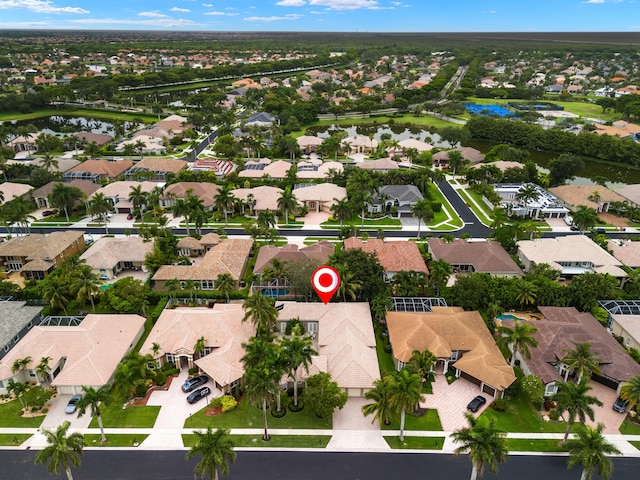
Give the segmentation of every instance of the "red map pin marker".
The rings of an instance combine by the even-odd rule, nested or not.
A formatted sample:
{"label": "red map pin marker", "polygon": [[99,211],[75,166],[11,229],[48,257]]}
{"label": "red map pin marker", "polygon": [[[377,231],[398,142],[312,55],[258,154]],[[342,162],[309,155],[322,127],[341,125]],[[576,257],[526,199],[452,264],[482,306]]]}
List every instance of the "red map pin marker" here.
{"label": "red map pin marker", "polygon": [[321,266],[315,270],[312,276],[312,286],[325,305],[329,302],[332,297],[337,290],[340,284],[340,277],[337,271],[333,267],[327,266]]}

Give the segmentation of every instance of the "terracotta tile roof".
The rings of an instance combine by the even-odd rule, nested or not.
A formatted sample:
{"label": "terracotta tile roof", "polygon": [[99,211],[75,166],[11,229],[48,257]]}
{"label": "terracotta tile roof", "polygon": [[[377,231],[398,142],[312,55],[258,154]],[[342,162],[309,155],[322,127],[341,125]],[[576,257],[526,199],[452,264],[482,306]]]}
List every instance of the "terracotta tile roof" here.
{"label": "terracotta tile roof", "polygon": [[33,360],[29,368],[34,368],[43,356],[51,356],[50,365],[55,366],[64,356],[66,360],[63,368],[53,381],[51,386],[93,386],[97,387],[108,384],[122,358],[143,332],[145,319],[138,315],[130,314],[114,315],[90,314],[77,326],[35,326],[25,336],[0,362],[0,379],[12,378],[11,366],[16,359],[30,356]]}
{"label": "terracotta tile roof", "polygon": [[193,308],[181,307],[173,309],[164,309],[140,350],[142,354],[149,353],[154,342],[161,346],[160,355],[167,353],[193,355],[193,348],[199,338],[204,337],[206,341],[206,346],[211,348],[211,353],[197,360],[195,364],[223,387],[244,376],[244,370],[241,360],[245,353],[242,344],[247,342],[256,334],[251,322],[241,322],[244,315],[241,304],[215,304],[213,308]]}
{"label": "terracotta tile roof", "polygon": [[[525,360],[532,373],[540,377],[544,383],[564,380],[553,365],[560,360],[577,344],[587,342],[591,344],[592,350],[600,360],[599,366],[603,375],[620,382],[640,374],[640,365],[631,358],[624,349],[589,312],[580,312],[573,307],[539,307],[539,311],[543,314],[545,320],[526,322],[538,329],[534,336],[538,342],[538,347],[530,348],[531,359]],[[513,321],[503,321],[506,326],[511,326]]]}
{"label": "terracotta tile roof", "polygon": [[404,241],[385,241],[378,239],[369,239],[366,243],[355,237],[350,237],[344,241],[344,249],[358,248],[368,253],[375,253],[380,263],[386,272],[412,271],[429,273],[428,269],[417,246],[414,242]]}
{"label": "terracotta tile roof", "polygon": [[183,160],[167,158],[157,158],[147,157],[134,164],[132,168],[143,169],[154,172],[168,172],[177,174],[188,166],[188,162]]}
{"label": "terracotta tile roof", "polygon": [[614,257],[620,261],[623,264],[631,268],[640,268],[640,242],[635,241],[609,240],[607,244]]}
{"label": "terracotta tile roof", "polygon": [[355,164],[357,167],[369,170],[381,170],[379,171],[395,170],[400,168],[397,162],[396,162],[390,158],[382,158],[374,160],[367,160]]}
{"label": "terracotta tile roof", "polygon": [[[564,185],[552,188],[548,190],[568,205],[574,208],[578,206],[583,205],[597,210],[603,202],[622,202],[626,199],[621,195],[611,190],[604,186],[598,185]],[[589,198],[597,191],[600,197],[600,201],[595,201]]]}
{"label": "terracotta tile roof", "polygon": [[300,248],[295,244],[289,244],[279,247],[272,245],[265,245],[259,250],[254,268],[254,273],[258,274],[262,272],[265,267],[270,264],[274,258],[285,262],[294,263],[311,258],[317,260],[322,264],[326,263],[330,255],[334,253],[335,248],[333,243],[328,241],[320,241],[320,242]]}
{"label": "terracotta tile roof", "polygon": [[523,276],[522,270],[498,242],[493,241],[471,242],[461,239],[456,239],[450,243],[445,242],[439,238],[432,238],[428,240],[429,250],[434,260],[442,259],[452,265],[472,265],[476,272],[489,273],[495,275],[512,275]]}
{"label": "terracotta tile roof", "polygon": [[4,182],[0,184],[0,191],[3,195],[4,199],[3,202],[5,203],[15,198],[23,195],[34,189],[31,185],[9,182]]}
{"label": "terracotta tile roof", "polygon": [[428,313],[388,312],[386,318],[394,357],[403,362],[408,362],[414,350],[429,350],[439,358],[448,359],[454,351],[460,352],[463,356],[452,365],[465,373],[503,391],[514,382],[516,378],[513,369],[507,363],[478,311],[465,311],[458,307],[433,307],[433,311]]}
{"label": "terracotta tile roof", "polygon": [[108,198],[118,198],[123,199],[126,201],[131,193],[133,188],[141,186],[141,192],[148,193],[157,187],[157,183],[149,181],[143,181],[145,182],[123,180],[107,184],[92,194],[91,197],[95,196],[95,194],[99,192]]}
{"label": "terracotta tile roof", "polygon": [[146,242],[142,237],[102,237],[90,246],[80,257],[81,260],[86,260],[86,264],[97,270],[102,269],[111,269],[121,262],[129,262],[140,263],[144,262],[146,254],[153,250],[153,242]]}
{"label": "terracotta tile roof", "polygon": [[[318,321],[317,344],[318,357],[313,362],[318,371],[327,371],[342,389],[356,388],[371,389],[375,380],[381,378],[375,348],[375,336],[368,303],[355,302],[322,304],[315,303],[278,302],[284,306],[279,313],[279,320],[289,320],[297,317],[302,321]],[[314,369],[310,369],[309,375],[314,374]]]}
{"label": "terracotta tile roof", "polygon": [[213,247],[205,254],[200,263],[191,266],[179,265],[164,265],[160,267],[151,280],[158,281],[165,281],[174,279],[183,280],[215,280],[221,273],[229,273],[235,281],[239,281],[254,241],[250,239],[222,239],[219,244]]}
{"label": "terracotta tile roof", "polygon": [[68,172],[87,172],[93,174],[97,174],[109,178],[115,178],[121,175],[133,165],[133,161],[129,160],[112,161],[104,160],[86,160],[79,165],[70,169]]}
{"label": "terracotta tile roof", "polygon": [[14,237],[0,244],[0,256],[5,257],[9,256],[24,257],[30,261],[49,258],[54,259],[75,243],[82,243],[84,246],[84,232],[72,231],[58,231],[47,235],[41,234],[31,234],[27,236],[22,236]]}
{"label": "terracotta tile roof", "polygon": [[640,184],[633,184],[629,185],[624,185],[615,189],[616,192],[622,196],[627,200],[632,203],[636,205],[640,205]]}
{"label": "terracotta tile roof", "polygon": [[254,210],[259,211],[263,211],[268,209],[272,211],[277,211],[278,207],[277,203],[279,198],[283,191],[283,190],[277,187],[267,186],[258,186],[260,187],[248,188],[241,188],[232,190],[231,192],[234,197],[245,202],[250,194],[253,195],[255,203]]}
{"label": "terracotta tile roof", "polygon": [[292,191],[298,201],[303,202],[315,201],[327,203],[328,205],[332,205],[335,203],[334,199],[342,200],[347,198],[346,188],[329,183],[323,183],[297,188]]}
{"label": "terracotta tile roof", "polygon": [[[72,180],[74,181],[64,183],[65,185],[75,187],[81,190],[84,194],[88,196],[98,190],[101,186],[87,180]],[[34,198],[46,198],[53,190],[56,184],[63,182],[53,181],[31,192],[31,196]]]}
{"label": "terracotta tile roof", "polygon": [[220,186],[216,184],[205,182],[177,182],[166,187],[161,198],[166,199],[172,195],[180,199],[187,199],[187,191],[191,190],[191,195],[194,195],[201,199],[206,207],[211,207],[214,203],[214,199],[220,190]]}

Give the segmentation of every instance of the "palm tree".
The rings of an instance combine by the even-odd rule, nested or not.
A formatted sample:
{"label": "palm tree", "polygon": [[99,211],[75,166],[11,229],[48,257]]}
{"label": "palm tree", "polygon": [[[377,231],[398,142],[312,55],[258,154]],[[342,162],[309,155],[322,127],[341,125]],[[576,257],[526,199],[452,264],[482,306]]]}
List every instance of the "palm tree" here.
{"label": "palm tree", "polygon": [[527,214],[529,214],[529,204],[539,199],[541,195],[536,185],[530,183],[522,185],[516,194],[516,199],[524,202],[527,210]]}
{"label": "palm tree", "polygon": [[70,421],[65,421],[53,431],[46,429],[41,429],[46,438],[48,446],[38,452],[35,457],[35,463],[47,464],[47,470],[49,474],[59,475],[61,467],[66,474],[68,480],[73,480],[73,476],[71,470],[72,465],[76,467],[80,465],[84,446],[84,437],[79,433],[74,433],[67,435],[70,425]]}
{"label": "palm tree", "polygon": [[302,366],[308,373],[308,369],[311,364],[313,356],[318,354],[313,348],[313,341],[311,336],[306,335],[304,336],[295,334],[290,337],[286,337],[282,339],[281,343],[283,358],[287,366],[290,370],[292,376],[294,388],[294,406],[298,407],[297,371]]}
{"label": "palm tree", "polygon": [[436,295],[440,297],[441,290],[443,289],[451,275],[453,274],[453,270],[450,264],[443,259],[439,259],[437,260],[433,260],[429,265],[429,283],[436,286]]}
{"label": "palm tree", "polygon": [[247,371],[245,375],[245,385],[246,391],[249,401],[260,406],[263,412],[264,432],[262,439],[269,442],[270,438],[268,432],[267,409],[274,396],[275,391],[279,388],[278,384],[280,372],[273,368],[265,362],[265,365],[259,365]]}
{"label": "palm tree", "polygon": [[52,172],[55,169],[59,167],[59,163],[57,159],[52,155],[48,153],[41,158],[39,166],[48,172]]}
{"label": "palm tree", "polygon": [[573,222],[579,229],[581,233],[592,228],[597,224],[598,220],[598,216],[596,210],[583,205],[580,205],[572,214]]}
{"label": "palm tree", "polygon": [[89,202],[89,209],[92,214],[101,218],[104,223],[105,227],[105,234],[109,235],[108,234],[107,219],[107,214],[112,210],[112,206],[110,202],[104,195],[102,192],[96,192],[93,196]]}
{"label": "palm tree", "polygon": [[506,434],[495,428],[493,419],[489,422],[484,418],[476,418],[469,413],[465,413],[465,417],[470,426],[461,428],[453,432],[452,439],[461,445],[454,450],[454,455],[459,455],[468,452],[472,465],[471,480],[476,480],[478,476],[482,476],[486,465],[491,473],[497,473],[498,469],[498,464],[505,461],[508,454],[506,442]]}
{"label": "palm tree", "polygon": [[96,273],[94,273],[90,266],[85,265],[77,270],[71,281],[71,290],[79,302],[86,302],[86,300],[90,300],[94,314],[95,312],[95,308],[94,297],[100,294],[100,281]]}
{"label": "palm tree", "polygon": [[497,327],[496,332],[498,335],[498,343],[507,347],[511,347],[511,358],[510,365],[515,366],[516,354],[519,351],[526,359],[530,358],[530,354],[529,347],[537,347],[538,343],[534,336],[538,329],[525,322],[520,322],[515,320],[512,328],[503,325]]}
{"label": "palm tree", "polygon": [[110,389],[109,385],[104,385],[97,389],[92,387],[82,386],[83,396],[77,404],[77,411],[78,418],[82,417],[89,408],[92,417],[96,417],[101,434],[101,443],[105,443],[107,439],[104,432],[103,422],[101,414],[101,404],[108,405],[111,400]]}
{"label": "palm tree", "polygon": [[575,348],[567,351],[565,356],[562,360],[562,363],[567,366],[568,372],[574,371],[578,374],[577,381],[579,384],[584,377],[588,380],[593,373],[599,374],[600,370],[599,366],[600,360],[591,349],[591,344],[587,342],[583,343],[575,344]]}
{"label": "palm tree", "polygon": [[247,298],[244,302],[242,307],[245,312],[245,314],[242,320],[244,322],[250,319],[256,328],[257,334],[264,333],[269,333],[274,331],[276,321],[278,317],[278,313],[275,308],[273,299],[258,293]]}
{"label": "palm tree", "polygon": [[187,203],[184,199],[177,199],[173,208],[173,217],[184,217],[186,225],[187,236],[190,236],[189,223],[189,219],[190,209]]}
{"label": "palm tree", "polygon": [[212,480],[218,480],[218,470],[223,475],[228,475],[229,471],[229,465],[234,463],[236,459],[236,453],[234,450],[234,444],[229,434],[229,430],[223,429],[218,429],[214,432],[210,426],[208,426],[206,432],[193,431],[197,439],[195,444],[186,455],[186,459],[190,459],[198,455],[202,456],[201,460],[197,463],[194,469],[194,476],[207,477]]}
{"label": "palm tree", "polygon": [[31,356],[27,356],[27,357],[16,359],[13,363],[11,369],[12,373],[16,373],[21,370],[25,368],[32,362],[32,358]]}
{"label": "palm tree", "polygon": [[554,397],[556,404],[556,410],[560,413],[567,410],[569,417],[562,444],[566,443],[572,425],[577,418],[583,425],[587,417],[593,421],[594,419],[594,413],[592,405],[602,406],[602,402],[595,397],[586,394],[591,389],[585,381],[578,384],[571,382],[560,382],[557,384],[558,390]]}
{"label": "palm tree", "polygon": [[69,298],[67,298],[68,293],[68,289],[66,284],[62,282],[58,282],[48,281],[43,284],[42,293],[43,300],[50,303],[51,307],[55,309],[62,309],[67,316],[66,306],[69,302]]}
{"label": "palm tree", "polygon": [[395,416],[396,413],[391,405],[391,389],[392,376],[386,375],[374,382],[374,388],[365,393],[365,398],[373,402],[362,406],[362,411],[365,416],[373,415],[372,424],[376,419],[381,425],[390,425],[390,418]]}
{"label": "palm tree", "polygon": [[283,210],[285,213],[285,225],[288,225],[289,212],[295,210],[298,206],[298,202],[295,196],[292,192],[290,186],[287,186],[278,199],[277,202],[278,211],[282,212]]}
{"label": "palm tree", "polygon": [[206,347],[206,340],[204,336],[201,336],[196,342],[193,348],[194,355],[194,359],[197,355],[198,358],[202,357],[202,355],[205,351]]}
{"label": "palm tree", "polygon": [[130,192],[128,197],[128,201],[132,204],[134,211],[138,211],[140,215],[142,221],[144,224],[144,216],[142,208],[146,201],[146,193],[142,191],[142,185],[138,183],[138,185],[130,187]]}
{"label": "palm tree", "polygon": [[522,278],[518,278],[515,283],[516,293],[516,299],[523,309],[526,305],[530,305],[534,304],[537,298],[537,292],[538,288],[535,284]]}
{"label": "palm tree", "polygon": [[447,155],[448,157],[448,167],[452,172],[455,177],[457,170],[462,168],[470,162],[463,157],[460,151],[456,150],[450,150]]}
{"label": "palm tree", "polygon": [[637,410],[640,405],[640,375],[636,375],[638,376],[633,377],[623,384],[620,391],[620,397],[624,400],[629,403],[630,407]]}
{"label": "palm tree", "polygon": [[420,238],[421,222],[433,218],[433,212],[430,201],[426,199],[418,200],[411,208],[412,215],[418,219],[418,229],[417,238]]}
{"label": "palm tree", "polygon": [[423,384],[425,379],[425,378],[432,370],[436,363],[438,359],[431,351],[427,350],[422,351],[418,350],[414,350],[409,360],[410,365],[413,367],[420,376]]}
{"label": "palm tree", "polygon": [[41,357],[40,361],[35,370],[38,375],[43,378],[43,382],[49,381],[49,373],[50,367],[49,363],[51,360],[51,356],[45,356]]}
{"label": "palm tree", "polygon": [[215,280],[215,287],[221,294],[225,295],[226,303],[229,303],[229,294],[234,290],[236,286],[236,282],[230,274],[226,273],[221,273]]}
{"label": "palm tree", "polygon": [[60,182],[55,184],[48,198],[51,205],[64,211],[67,223],[69,223],[69,216],[68,212],[84,195],[81,190],[76,187],[74,187]]}
{"label": "palm tree", "polygon": [[404,441],[404,429],[406,410],[413,409],[416,404],[423,399],[421,392],[422,385],[422,381],[419,374],[412,373],[407,369],[403,369],[399,371],[395,371],[390,375],[391,379],[390,390],[390,404],[392,409],[400,412],[400,441]]}
{"label": "palm tree", "polygon": [[593,473],[597,470],[598,476],[605,480],[610,480],[613,469],[613,464],[611,460],[607,455],[620,455],[621,453],[617,448],[606,440],[601,434],[605,424],[599,423],[596,428],[586,425],[581,426],[576,433],[577,437],[567,442],[567,447],[569,454],[568,467],[571,468],[579,464],[584,468],[581,475],[581,480],[591,480]]}
{"label": "palm tree", "polygon": [[334,198],[334,203],[330,209],[336,219],[340,221],[340,226],[342,229],[344,220],[348,220],[352,218],[351,207],[346,199],[338,199]]}
{"label": "palm tree", "polygon": [[335,266],[340,278],[340,283],[336,291],[337,295],[342,297],[343,301],[346,302],[348,297],[353,301],[355,301],[357,297],[357,292],[362,289],[362,280],[357,279],[353,271],[351,271],[346,263],[342,263]]}
{"label": "palm tree", "polygon": [[232,184],[226,184],[217,193],[214,198],[214,208],[219,211],[223,213],[225,220],[225,227],[228,223],[228,214],[229,210],[233,207],[235,198],[231,192],[232,188]]}
{"label": "palm tree", "polygon": [[133,145],[135,149],[138,153],[141,159],[143,158],[143,151],[146,146],[144,142],[145,141],[143,141],[139,139]]}

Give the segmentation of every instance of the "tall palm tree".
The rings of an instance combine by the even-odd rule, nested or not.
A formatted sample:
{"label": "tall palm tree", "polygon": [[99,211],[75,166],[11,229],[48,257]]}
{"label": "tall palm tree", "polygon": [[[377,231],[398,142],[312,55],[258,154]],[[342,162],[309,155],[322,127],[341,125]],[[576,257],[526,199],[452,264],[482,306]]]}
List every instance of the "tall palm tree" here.
{"label": "tall palm tree", "polygon": [[418,350],[414,350],[409,360],[409,363],[421,377],[422,383],[424,383],[425,378],[432,370],[436,363],[438,359],[431,351],[427,350],[422,351]]}
{"label": "tall palm tree", "polygon": [[489,422],[484,418],[476,418],[468,412],[464,414],[469,426],[461,428],[453,432],[452,439],[461,445],[453,451],[456,456],[467,452],[472,463],[471,480],[475,480],[484,473],[485,465],[491,473],[497,473],[498,469],[498,464],[506,460],[508,453],[506,442],[506,434],[495,428],[493,419]]}
{"label": "tall palm tree", "polygon": [[381,425],[390,425],[390,418],[395,417],[397,412],[392,408],[391,401],[391,389],[392,376],[386,375],[374,382],[374,388],[365,393],[365,398],[373,402],[362,406],[362,411],[365,416],[373,415],[372,424],[376,419]]}
{"label": "tall palm tree", "polygon": [[12,365],[11,370],[14,374],[27,367],[32,361],[32,357],[31,356],[27,356],[23,358],[19,358],[14,361]]}
{"label": "tall palm tree", "polygon": [[512,328],[503,325],[497,327],[496,332],[498,335],[498,343],[506,346],[511,349],[511,366],[515,366],[516,353],[519,351],[526,359],[530,358],[530,354],[529,347],[537,347],[538,343],[534,336],[538,329],[525,322],[520,322],[515,320]]}
{"label": "tall palm tree", "polygon": [[55,169],[59,167],[59,163],[57,159],[52,155],[47,153],[41,158],[39,166],[48,172],[52,172]]}
{"label": "tall palm tree", "polygon": [[334,203],[330,209],[336,219],[340,221],[340,226],[342,229],[344,220],[349,220],[352,216],[352,211],[347,199],[338,199],[334,198]]}
{"label": "tall palm tree", "polygon": [[196,358],[195,357],[200,358],[205,351],[206,347],[206,340],[204,336],[200,336],[202,337],[199,337],[195,344],[193,348],[194,356],[194,360]]}
{"label": "tall palm tree", "polygon": [[272,400],[275,393],[279,388],[278,384],[280,372],[276,369],[270,368],[273,367],[266,362],[245,372],[245,388],[249,401],[260,407],[263,413],[264,431],[262,438],[265,441],[269,441],[270,437],[268,433],[267,409]]}
{"label": "tall palm tree", "polygon": [[46,438],[48,446],[37,453],[35,457],[35,464],[47,464],[47,470],[49,474],[59,475],[61,467],[66,474],[68,480],[73,480],[71,466],[80,466],[84,445],[84,437],[79,433],[74,433],[67,435],[70,425],[70,421],[65,421],[54,431],[42,428],[42,432]]}
{"label": "tall palm tree", "polygon": [[67,223],[69,223],[69,211],[84,195],[82,191],[78,188],[60,182],[55,184],[48,198],[51,205],[64,211]]}
{"label": "tall palm tree", "polygon": [[577,382],[580,383],[584,376],[587,381],[593,373],[599,374],[600,370],[599,366],[600,360],[591,349],[591,345],[588,341],[580,344],[575,344],[575,348],[567,351],[565,356],[562,360],[562,363],[565,364],[569,372],[575,371],[578,375]]}
{"label": "tall palm tree", "polygon": [[113,208],[110,202],[104,195],[102,192],[96,192],[93,196],[89,202],[89,209],[92,214],[101,218],[104,223],[105,227],[105,234],[108,234],[107,219],[107,215]]}
{"label": "tall palm tree", "polygon": [[598,476],[605,480],[610,480],[613,470],[613,464],[611,460],[607,455],[620,455],[621,453],[617,448],[606,440],[601,434],[605,424],[599,423],[596,428],[586,425],[581,426],[576,433],[576,438],[567,442],[567,448],[569,452],[568,468],[578,465],[582,465],[583,469],[581,476],[581,480],[591,480],[594,471],[597,471]]}
{"label": "tall palm tree", "polygon": [[234,187],[230,184],[226,184],[217,193],[214,198],[214,208],[219,211],[223,213],[225,220],[225,227],[228,223],[228,213],[231,208],[233,208],[235,198],[231,192]]}
{"label": "tall palm tree", "polygon": [[553,399],[556,403],[556,410],[559,412],[567,411],[569,417],[563,440],[563,446],[566,442],[572,425],[577,418],[581,423],[585,423],[587,417],[593,421],[594,419],[594,413],[592,405],[602,406],[602,402],[596,398],[587,394],[591,389],[585,381],[578,384],[571,382],[558,382],[558,390]]}
{"label": "tall palm tree", "polygon": [[630,407],[637,410],[640,405],[640,375],[636,375],[638,376],[633,377],[624,383],[620,391],[620,397],[624,400],[629,403]]}
{"label": "tall palm tree", "polygon": [[96,273],[94,273],[90,266],[85,265],[77,270],[71,281],[71,290],[79,302],[86,302],[88,299],[91,303],[94,314],[95,312],[95,307],[94,298],[101,293],[100,285],[100,281]]}
{"label": "tall palm tree", "polygon": [[362,280],[357,279],[353,271],[351,271],[346,263],[342,263],[335,266],[340,278],[340,284],[336,290],[336,294],[342,297],[343,301],[346,302],[348,297],[353,301],[355,301],[357,297],[357,292],[362,289]]}
{"label": "tall palm tree", "polygon": [[274,331],[278,313],[275,308],[273,299],[258,293],[247,298],[244,302],[242,307],[245,312],[242,321],[246,321],[250,319],[253,324],[256,328],[257,334],[266,333],[270,333]]}
{"label": "tall palm tree", "polygon": [[430,201],[426,199],[421,199],[414,204],[411,208],[412,215],[418,219],[418,229],[417,238],[420,238],[421,225],[422,221],[426,221],[433,217],[433,212]]}
{"label": "tall palm tree", "polygon": [[598,216],[596,210],[588,207],[584,205],[580,205],[572,214],[573,222],[579,229],[581,233],[592,228],[597,224],[598,220]]}
{"label": "tall palm tree", "polygon": [[443,289],[451,275],[453,274],[453,270],[450,264],[443,259],[436,260],[433,260],[429,265],[429,284],[436,286],[436,295],[440,297],[441,290]]}
{"label": "tall palm tree", "polygon": [[526,305],[533,305],[536,301],[537,297],[537,293],[538,287],[534,283],[529,281],[522,278],[520,278],[515,281],[514,285],[516,290],[516,299],[523,309]]}
{"label": "tall palm tree", "polygon": [[65,283],[61,282],[48,281],[43,284],[42,291],[42,296],[44,301],[49,303],[52,308],[57,309],[62,309],[67,316],[66,306],[69,302],[68,294],[69,294],[67,285]]}
{"label": "tall palm tree", "polygon": [[295,210],[298,206],[298,202],[295,196],[292,192],[290,186],[287,186],[283,192],[280,195],[277,201],[277,207],[280,212],[284,211],[285,215],[285,225],[288,225],[289,212]]}
{"label": "tall palm tree", "polygon": [[184,199],[177,199],[174,204],[172,212],[174,217],[182,217],[185,219],[187,234],[187,236],[190,236],[189,221],[190,208],[187,203]]}
{"label": "tall palm tree", "polygon": [[198,455],[202,456],[201,460],[197,463],[194,469],[194,475],[197,477],[207,477],[212,480],[218,480],[219,472],[223,475],[228,475],[229,471],[229,466],[235,462],[236,458],[236,453],[234,450],[234,444],[229,434],[229,430],[223,429],[218,429],[215,431],[209,426],[205,432],[193,431],[196,438],[196,442],[186,455],[186,459],[190,459]]}
{"label": "tall palm tree", "polygon": [[82,417],[89,408],[92,417],[96,417],[101,434],[101,443],[105,443],[107,438],[104,432],[103,421],[101,414],[101,404],[107,405],[111,402],[110,385],[103,385],[97,389],[86,386],[82,386],[83,396],[77,404],[77,414],[78,418]]}
{"label": "tall palm tree", "polygon": [[536,185],[530,183],[522,185],[516,194],[516,199],[524,202],[527,210],[527,214],[529,214],[529,204],[539,199],[541,195]]}
{"label": "tall palm tree", "polygon": [[39,363],[35,369],[36,373],[41,377],[43,382],[47,382],[49,379],[49,375],[51,356],[42,356]]}
{"label": "tall palm tree", "polygon": [[229,295],[236,287],[236,282],[233,278],[229,273],[221,273],[215,280],[215,287],[221,294],[225,295],[226,303],[229,303]]}
{"label": "tall palm tree", "polygon": [[399,371],[395,371],[390,375],[391,379],[390,390],[390,402],[392,409],[400,413],[400,441],[404,441],[404,430],[405,418],[407,409],[413,409],[416,404],[424,398],[421,393],[422,381],[419,374],[412,373],[407,369],[403,369]]}
{"label": "tall palm tree", "polygon": [[138,183],[138,185],[130,187],[130,192],[128,197],[128,201],[132,204],[134,211],[138,211],[140,215],[142,221],[144,224],[144,214],[142,208],[146,201],[146,193],[142,189],[142,185]]}
{"label": "tall palm tree", "polygon": [[313,339],[307,335],[297,335],[293,335],[282,339],[281,344],[283,358],[292,376],[294,388],[294,406],[298,407],[297,371],[302,366],[308,373],[308,369],[311,364],[313,356],[319,354],[313,348]]}

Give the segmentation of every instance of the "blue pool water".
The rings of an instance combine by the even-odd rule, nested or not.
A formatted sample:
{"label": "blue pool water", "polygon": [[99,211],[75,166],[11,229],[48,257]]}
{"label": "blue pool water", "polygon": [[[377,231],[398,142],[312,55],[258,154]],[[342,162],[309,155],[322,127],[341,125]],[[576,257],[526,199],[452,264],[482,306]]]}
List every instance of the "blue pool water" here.
{"label": "blue pool water", "polygon": [[521,321],[524,320],[524,319],[511,314],[502,314],[504,315],[497,316],[496,319],[501,320],[517,320]]}
{"label": "blue pool water", "polygon": [[260,294],[270,297],[276,297],[285,296],[289,294],[290,290],[283,288],[266,288],[261,290]]}
{"label": "blue pool water", "polygon": [[475,115],[488,116],[496,116],[504,118],[505,117],[514,116],[514,113],[510,110],[503,107],[499,105],[491,104],[464,104],[465,109],[471,114]]}

